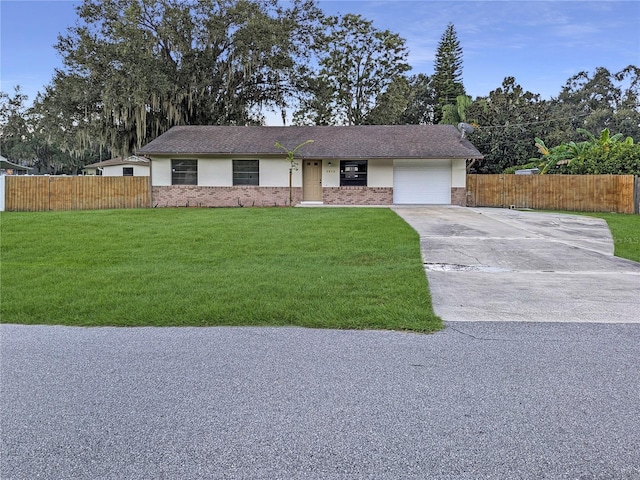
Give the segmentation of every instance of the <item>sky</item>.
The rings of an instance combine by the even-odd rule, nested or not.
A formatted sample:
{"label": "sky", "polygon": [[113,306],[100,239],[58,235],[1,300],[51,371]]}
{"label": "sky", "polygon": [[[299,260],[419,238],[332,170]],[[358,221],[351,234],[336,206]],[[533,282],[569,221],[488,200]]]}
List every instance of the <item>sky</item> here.
{"label": "sky", "polygon": [[[544,1],[392,0],[319,0],[318,4],[325,14],[354,13],[372,21],[375,28],[396,33],[405,39],[409,52],[410,74],[432,74],[435,53],[441,37],[449,23],[453,23],[463,52],[463,84],[471,97],[485,96],[500,86],[505,77],[512,76],[525,89],[546,99],[557,96],[569,78],[582,71],[593,73],[597,67],[604,67],[614,73],[629,65],[640,66],[640,0],[613,1],[601,0]],[[81,2],[66,0],[0,0],[0,90],[11,95],[17,84],[30,101],[50,83],[56,68],[63,68],[62,59],[54,48],[58,36],[75,24],[77,17],[75,9]]]}

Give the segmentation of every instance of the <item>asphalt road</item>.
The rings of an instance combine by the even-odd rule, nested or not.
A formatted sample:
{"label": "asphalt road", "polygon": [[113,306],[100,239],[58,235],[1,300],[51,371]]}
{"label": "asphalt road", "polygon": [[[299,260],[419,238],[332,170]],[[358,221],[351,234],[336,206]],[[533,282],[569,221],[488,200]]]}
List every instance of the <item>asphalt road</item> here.
{"label": "asphalt road", "polygon": [[82,328],[1,325],[2,453],[0,472],[1,479],[410,479],[640,479],[640,324],[453,322],[441,333],[429,335],[379,331],[341,331],[288,328]]}

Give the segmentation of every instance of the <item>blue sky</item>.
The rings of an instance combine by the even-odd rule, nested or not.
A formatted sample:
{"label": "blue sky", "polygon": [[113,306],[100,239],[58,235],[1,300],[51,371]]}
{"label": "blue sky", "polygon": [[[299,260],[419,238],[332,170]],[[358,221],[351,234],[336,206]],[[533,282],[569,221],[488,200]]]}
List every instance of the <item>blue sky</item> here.
{"label": "blue sky", "polygon": [[[320,0],[319,5],[328,14],[355,13],[373,21],[377,29],[389,29],[405,38],[410,51],[409,62],[414,69],[409,73],[433,73],[433,58],[440,38],[449,22],[454,23],[463,52],[463,81],[469,95],[482,96],[499,87],[506,76],[513,76],[522,87],[547,99],[557,95],[568,78],[581,71],[593,72],[596,67],[604,67],[615,73],[630,64],[640,66],[640,1],[511,1],[341,0]],[[53,47],[58,35],[76,22],[75,7],[81,2],[60,0],[42,1],[20,0],[0,0],[1,43],[0,76],[2,92],[12,93],[14,85],[20,85],[31,101],[50,81],[56,68],[62,68],[62,61]]]}

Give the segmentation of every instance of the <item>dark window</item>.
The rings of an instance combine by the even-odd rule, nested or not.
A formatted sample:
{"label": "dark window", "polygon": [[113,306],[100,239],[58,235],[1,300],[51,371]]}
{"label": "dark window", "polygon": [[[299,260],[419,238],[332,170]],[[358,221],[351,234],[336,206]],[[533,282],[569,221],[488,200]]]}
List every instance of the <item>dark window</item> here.
{"label": "dark window", "polygon": [[123,167],[123,176],[133,176],[133,167]]}
{"label": "dark window", "polygon": [[197,160],[171,160],[172,172],[172,185],[197,185]]}
{"label": "dark window", "polygon": [[356,161],[340,161],[340,186],[367,186],[367,160],[360,160]]}
{"label": "dark window", "polygon": [[233,160],[233,185],[259,185],[259,160]]}

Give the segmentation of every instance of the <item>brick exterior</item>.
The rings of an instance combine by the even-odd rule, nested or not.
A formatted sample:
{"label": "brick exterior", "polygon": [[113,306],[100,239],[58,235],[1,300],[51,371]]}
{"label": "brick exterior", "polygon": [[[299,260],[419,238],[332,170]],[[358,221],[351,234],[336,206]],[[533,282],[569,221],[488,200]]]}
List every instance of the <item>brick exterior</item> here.
{"label": "brick exterior", "polygon": [[451,187],[451,204],[466,207],[466,187]]}
{"label": "brick exterior", "polygon": [[389,205],[393,204],[393,187],[323,187],[323,200],[324,204],[333,205]]}
{"label": "brick exterior", "polygon": [[[254,186],[232,187],[214,187],[177,185],[175,186],[156,186],[152,188],[153,207],[221,207],[254,206],[258,207],[267,206],[284,206],[289,205],[289,187],[258,187]],[[323,203],[329,205],[393,205],[393,187],[323,187]],[[293,188],[293,205],[302,202],[302,188]]]}
{"label": "brick exterior", "polygon": [[[152,190],[152,203],[154,207],[236,207],[240,206],[249,207],[254,206],[258,207],[267,206],[289,206],[289,187],[264,187],[250,186],[218,187],[175,185],[173,186],[155,186]],[[302,198],[302,188],[293,188],[293,205],[299,203]]]}

